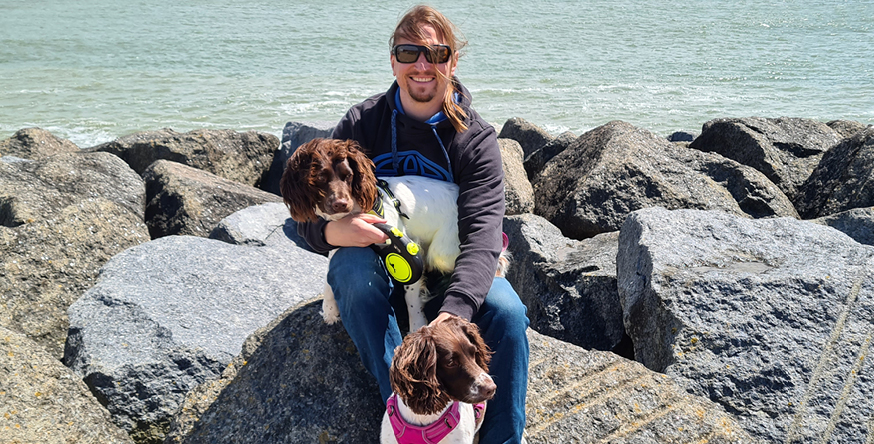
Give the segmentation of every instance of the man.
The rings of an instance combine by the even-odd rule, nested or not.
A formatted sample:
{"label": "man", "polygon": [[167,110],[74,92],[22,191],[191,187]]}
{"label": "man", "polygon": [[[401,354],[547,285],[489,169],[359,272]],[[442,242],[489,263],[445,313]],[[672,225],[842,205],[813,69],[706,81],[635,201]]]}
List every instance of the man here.
{"label": "man", "polygon": [[[502,163],[495,130],[470,108],[470,94],[454,76],[463,42],[456,37],[453,24],[439,12],[427,6],[416,6],[399,21],[391,40],[391,64],[396,81],[386,93],[377,95],[351,108],[334,130],[333,138],[357,140],[374,162],[377,176],[420,175],[458,183],[458,196],[460,254],[437,316],[431,326],[455,315],[470,320],[478,325],[486,342],[494,352],[490,369],[497,387],[496,397],[489,403],[480,434],[480,444],[521,443],[525,420],[528,355],[526,308],[508,282],[494,276],[502,242],[501,230],[504,211],[504,193]],[[392,284],[379,257],[369,246],[386,240],[386,235],[371,224],[384,221],[374,215],[360,214],[335,221],[299,225],[299,231],[315,250],[326,251],[341,246],[332,259],[327,278],[337,300],[343,324],[358,349],[365,367],[376,377],[384,402],[390,395],[389,369],[394,350],[403,340],[389,299]]]}

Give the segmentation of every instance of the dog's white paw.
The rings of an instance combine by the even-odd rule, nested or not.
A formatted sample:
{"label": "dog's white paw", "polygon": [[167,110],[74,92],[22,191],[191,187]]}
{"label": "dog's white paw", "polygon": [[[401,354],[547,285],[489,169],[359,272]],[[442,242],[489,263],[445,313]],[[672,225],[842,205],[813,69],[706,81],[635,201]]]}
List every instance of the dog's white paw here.
{"label": "dog's white paw", "polygon": [[340,319],[339,315],[329,314],[322,311],[321,314],[326,324],[330,324],[329,325],[337,323]]}
{"label": "dog's white paw", "polygon": [[323,300],[321,314],[324,320],[328,324],[334,324],[340,320],[340,313],[335,301],[332,300],[333,303],[328,302],[327,300]]}

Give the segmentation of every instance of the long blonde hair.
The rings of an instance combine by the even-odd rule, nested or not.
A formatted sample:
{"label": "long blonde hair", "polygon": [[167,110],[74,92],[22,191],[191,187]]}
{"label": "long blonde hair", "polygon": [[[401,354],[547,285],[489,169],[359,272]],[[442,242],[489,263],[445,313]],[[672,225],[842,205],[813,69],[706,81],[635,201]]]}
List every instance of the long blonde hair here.
{"label": "long blonde hair", "polygon": [[[460,50],[467,45],[466,41],[459,37],[456,26],[438,10],[426,5],[418,5],[408,10],[399,21],[389,41],[391,48],[398,39],[404,39],[413,42],[424,42],[428,39],[422,31],[423,26],[431,26],[452,50],[451,63],[456,63]],[[442,110],[458,133],[468,129],[463,120],[468,117],[464,110],[455,100],[455,92],[462,93],[454,79],[447,77],[438,71],[448,85],[443,99]]]}

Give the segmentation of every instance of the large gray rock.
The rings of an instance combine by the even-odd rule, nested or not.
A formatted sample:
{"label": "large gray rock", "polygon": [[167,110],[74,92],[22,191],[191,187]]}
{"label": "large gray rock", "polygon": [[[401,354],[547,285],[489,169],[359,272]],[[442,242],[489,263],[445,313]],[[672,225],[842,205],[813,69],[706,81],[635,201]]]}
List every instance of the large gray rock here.
{"label": "large gray rock", "polygon": [[522,149],[516,141],[511,139],[498,139],[500,149],[502,158],[502,163],[504,174],[506,213],[507,215],[528,213],[532,212],[534,208],[534,202],[533,189],[528,179],[523,166],[522,153]]}
{"label": "large gray rock", "polygon": [[683,143],[688,142],[692,142],[699,135],[696,133],[692,133],[684,131],[676,131],[667,136],[667,140],[671,142]]}
{"label": "large gray rock", "polygon": [[869,127],[829,150],[822,158],[819,164],[802,187],[795,203],[799,213],[806,219],[821,217],[855,208],[874,206],[874,127]]}
{"label": "large gray rock", "polygon": [[4,140],[0,140],[0,156],[11,156],[33,160],[48,157],[56,154],[72,152],[80,152],[79,148],[72,142],[66,139],[62,139],[55,136],[48,131],[38,128],[27,128],[17,131],[11,138]]}
{"label": "large gray rock", "polygon": [[869,207],[865,208],[857,208],[821,218],[810,220],[812,222],[832,227],[846,234],[859,243],[874,246],[874,207]]}
{"label": "large gray rock", "polygon": [[111,423],[109,413],[93,397],[81,379],[38,345],[22,335],[0,327],[0,404],[3,415],[0,419],[0,441],[7,443],[134,443],[125,433]]}
{"label": "large gray rock", "polygon": [[505,217],[503,227],[511,241],[508,249],[513,255],[513,262],[507,277],[527,307],[532,328],[541,333],[588,349],[613,350],[624,338],[624,329],[616,282],[616,256],[618,248],[618,232],[601,234],[590,239],[579,241],[564,237],[558,228],[539,216],[527,214]]}
{"label": "large gray rock", "polygon": [[798,216],[794,208],[782,192],[758,171],[718,155],[680,147],[650,132],[619,121],[614,121],[586,133],[578,138],[573,145],[553,158],[534,181],[536,212],[560,228],[567,237],[582,239],[606,232],[618,231],[627,214],[635,210],[655,206],[672,208],[718,209],[749,217]]}
{"label": "large gray rock", "polygon": [[870,125],[866,125],[860,122],[844,120],[833,120],[826,123],[826,125],[839,133],[842,137],[847,138],[854,136],[857,133],[863,130]]}
{"label": "large gray rock", "polygon": [[261,188],[276,195],[281,195],[280,190],[279,183],[287,162],[295,150],[301,145],[315,138],[330,138],[337,122],[287,122],[283,129],[281,143],[279,148],[274,157],[268,173],[265,179],[261,185]]}
{"label": "large gray rock", "polygon": [[240,210],[223,219],[210,234],[210,238],[237,245],[261,246],[291,243],[303,249],[311,250],[305,239],[297,234],[297,223],[289,217],[289,211],[283,203],[269,202]]}
{"label": "large gray rock", "polygon": [[204,171],[171,161],[159,160],[142,172],[146,185],[146,197],[145,220],[153,239],[170,235],[190,235],[207,237],[222,219],[238,210],[266,202],[282,202],[280,197],[251,186],[228,180]]}
{"label": "large gray rock", "polygon": [[375,381],[362,365],[357,350],[341,324],[327,325],[319,314],[322,301],[316,300],[290,310],[268,328],[263,329],[247,340],[246,350],[222,379],[197,390],[188,399],[176,420],[168,442],[201,443],[231,442],[260,444],[334,442],[361,443],[378,441],[381,418],[385,408]]}
{"label": "large gray rock", "polygon": [[214,240],[185,236],[169,236],[140,245],[115,256],[104,266],[97,284],[69,308],[70,328],[63,362],[80,375],[113,416],[113,420],[139,443],[162,442],[171,417],[188,391],[209,379],[216,378],[239,352],[246,337],[293,305],[317,295],[323,286],[328,259],[292,246],[255,247],[237,246]]}
{"label": "large gray rock", "polygon": [[149,240],[147,229],[143,221],[144,189],[142,179],[117,157],[104,153],[65,153],[35,161],[9,163],[0,162],[0,280],[0,326],[24,333],[59,358],[62,354],[67,328],[67,308],[85,291],[93,285],[99,269],[109,258],[127,248]]}
{"label": "large gray rock", "polygon": [[825,124],[816,120],[783,117],[775,119],[751,117],[747,118],[714,119],[704,124],[701,135],[692,142],[689,147],[708,152],[715,152],[760,171],[782,190],[790,200],[794,200],[799,188],[810,175],[824,153],[830,148],[840,142],[842,135]]}
{"label": "large gray rock", "polygon": [[627,360],[609,352],[589,351],[534,332],[529,329],[530,357],[527,414],[526,439],[529,444],[576,443],[635,443],[646,444],[679,443],[746,444],[756,442],[719,406],[704,398],[687,394],[683,387],[665,375],[650,371],[639,363]]}
{"label": "large gray rock", "polygon": [[499,139],[503,138],[516,140],[523,149],[523,160],[552,140],[554,139],[547,131],[521,118],[516,117],[507,120],[504,124],[498,136]]}
{"label": "large gray rock", "polygon": [[88,149],[86,150],[108,152],[121,158],[140,175],[154,162],[163,159],[183,164],[215,174],[226,179],[252,186],[259,186],[273,161],[273,157],[279,145],[279,139],[271,134],[254,131],[241,133],[230,130],[196,130],[185,133],[179,133],[171,129],[135,133]]}
{"label": "large gray rock", "polygon": [[790,218],[751,220],[715,211],[648,209],[632,212],[621,229],[617,262],[620,299],[623,305],[626,329],[634,342],[635,358],[651,369],[673,376],[691,393],[708,397],[736,416],[743,427],[755,437],[766,442],[812,442],[871,443],[870,421],[874,414],[874,361],[868,358],[874,327],[874,248],[861,245],[837,230]]}
{"label": "large gray rock", "polygon": [[528,177],[531,181],[541,172],[547,162],[570,146],[576,140],[577,136],[571,132],[564,132],[529,155],[524,160],[524,167]]}
{"label": "large gray rock", "polygon": [[[321,302],[316,300],[288,312],[270,326],[250,337],[244,351],[222,378],[200,387],[191,393],[176,419],[167,443],[183,442],[187,444],[223,442],[270,444],[323,442],[354,443],[376,442],[384,409],[375,382],[362,366],[354,346],[340,325],[325,325],[318,313]],[[652,436],[671,438],[659,442],[692,442],[705,438],[718,442],[751,442],[734,421],[717,406],[705,399],[688,395],[669,379],[646,369],[641,365],[606,352],[592,352],[528,331],[531,348],[527,439],[528,443],[601,442],[624,437],[631,442],[656,442]]]}

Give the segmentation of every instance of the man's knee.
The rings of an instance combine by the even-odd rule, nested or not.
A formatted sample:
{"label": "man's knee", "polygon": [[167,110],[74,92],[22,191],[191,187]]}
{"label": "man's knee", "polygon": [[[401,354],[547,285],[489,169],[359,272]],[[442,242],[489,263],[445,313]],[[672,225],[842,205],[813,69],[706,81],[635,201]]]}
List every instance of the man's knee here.
{"label": "man's knee", "polygon": [[506,279],[502,278],[496,278],[489,292],[482,308],[482,315],[489,318],[488,322],[506,332],[518,333],[524,335],[529,323],[527,316],[527,307],[523,304],[518,295]]}
{"label": "man's knee", "polygon": [[378,256],[372,249],[368,248],[347,247],[337,249],[331,258],[328,271],[328,282],[333,286],[335,282],[340,283],[350,282],[356,284],[369,281],[375,278],[379,278],[384,274],[383,267]]}
{"label": "man's knee", "polygon": [[379,256],[371,248],[341,247],[333,254],[329,266],[327,281],[335,294],[335,298],[339,301],[359,298],[370,299],[377,294],[387,297],[390,291],[390,283]]}

